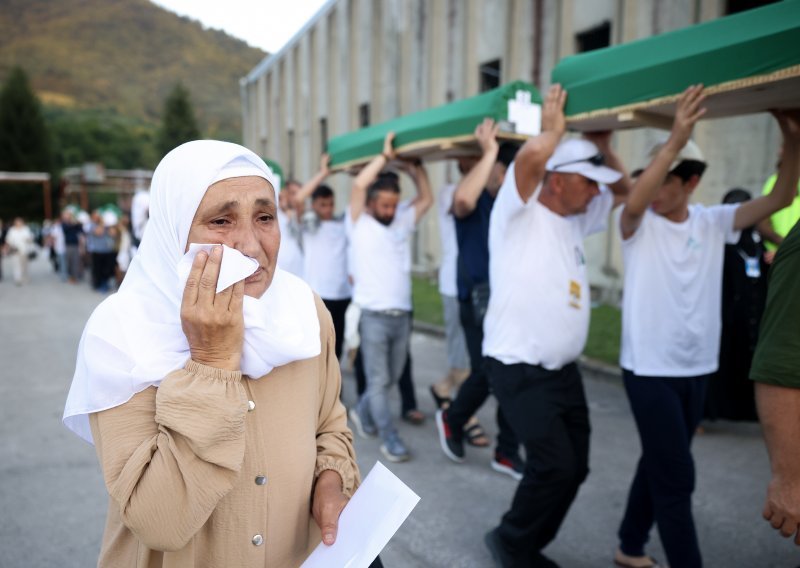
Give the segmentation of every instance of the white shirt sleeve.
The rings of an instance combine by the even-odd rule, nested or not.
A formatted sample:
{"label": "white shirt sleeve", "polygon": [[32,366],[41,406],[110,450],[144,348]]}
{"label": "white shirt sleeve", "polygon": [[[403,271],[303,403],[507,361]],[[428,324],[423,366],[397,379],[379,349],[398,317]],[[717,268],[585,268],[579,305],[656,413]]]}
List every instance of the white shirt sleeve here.
{"label": "white shirt sleeve", "polygon": [[585,213],[579,215],[580,219],[580,225],[583,236],[587,236],[599,232],[604,231],[607,227],[608,218],[613,206],[614,198],[612,192],[604,185],[600,185],[600,194],[594,197],[590,202]]}
{"label": "white shirt sleeve", "polygon": [[742,232],[734,229],[734,225],[736,212],[740,204],[721,204],[708,208],[713,213],[715,222],[721,232],[723,233],[726,244],[733,244],[737,243]]}
{"label": "white shirt sleeve", "polygon": [[506,229],[506,225],[512,217],[526,209],[527,205],[533,200],[538,198],[539,187],[529,199],[527,203],[523,201],[520,195],[516,184],[515,173],[515,164],[513,161],[508,168],[505,175],[504,181],[499,190],[496,199],[492,208],[491,221],[492,231],[499,235],[504,234]]}

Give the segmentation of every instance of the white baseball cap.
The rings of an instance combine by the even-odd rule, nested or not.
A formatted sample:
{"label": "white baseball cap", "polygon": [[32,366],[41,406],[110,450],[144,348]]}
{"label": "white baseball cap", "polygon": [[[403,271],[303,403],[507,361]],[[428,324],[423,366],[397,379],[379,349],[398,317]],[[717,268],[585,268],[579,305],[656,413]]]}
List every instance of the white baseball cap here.
{"label": "white baseball cap", "polygon": [[[680,151],[668,169],[670,172],[678,166],[682,162],[688,160],[701,162],[705,164],[706,161],[698,145],[693,140],[689,139],[684,147]],[[647,157],[650,162],[666,143],[668,139],[668,135],[662,135],[651,149]]]}
{"label": "white baseball cap", "polygon": [[608,184],[615,183],[623,177],[621,173],[604,165],[604,157],[595,144],[585,139],[570,139],[559,144],[546,164],[546,171],[556,173],[576,173],[602,184]]}

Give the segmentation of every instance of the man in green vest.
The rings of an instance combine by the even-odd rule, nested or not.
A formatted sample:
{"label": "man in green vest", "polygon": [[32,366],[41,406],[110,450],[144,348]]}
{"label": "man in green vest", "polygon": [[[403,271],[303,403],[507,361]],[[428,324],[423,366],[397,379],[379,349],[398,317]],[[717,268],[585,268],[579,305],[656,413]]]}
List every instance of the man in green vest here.
{"label": "man in green vest", "polygon": [[[758,231],[764,238],[767,251],[766,259],[770,264],[778,247],[781,244],[788,233],[800,218],[800,184],[798,184],[798,191],[791,205],[775,213],[758,224]],[[777,178],[777,173],[773,173],[766,181],[763,187],[762,194],[765,195],[770,194]],[[781,147],[778,163],[776,169],[780,166],[780,162],[784,148]]]}

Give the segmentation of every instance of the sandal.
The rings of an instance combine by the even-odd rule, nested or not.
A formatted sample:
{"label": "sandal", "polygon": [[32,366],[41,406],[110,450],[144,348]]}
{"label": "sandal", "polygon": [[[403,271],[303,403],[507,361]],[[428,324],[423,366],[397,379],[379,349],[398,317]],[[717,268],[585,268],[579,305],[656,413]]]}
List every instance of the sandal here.
{"label": "sandal", "polygon": [[436,391],[434,386],[430,386],[430,392],[433,398],[438,409],[446,409],[450,404],[453,400],[448,396],[444,397],[439,395]]}
{"label": "sandal", "polygon": [[477,422],[469,426],[465,426],[464,430],[463,430],[466,442],[475,447],[485,447],[489,446],[491,442],[481,425]]}
{"label": "sandal", "polygon": [[405,412],[402,417],[403,420],[413,425],[422,425],[425,421],[425,416],[422,412],[417,409],[412,409]]}
{"label": "sandal", "polygon": [[614,564],[621,568],[659,568],[658,561],[654,558],[647,555],[636,557],[626,555],[619,550],[617,550],[614,559]]}

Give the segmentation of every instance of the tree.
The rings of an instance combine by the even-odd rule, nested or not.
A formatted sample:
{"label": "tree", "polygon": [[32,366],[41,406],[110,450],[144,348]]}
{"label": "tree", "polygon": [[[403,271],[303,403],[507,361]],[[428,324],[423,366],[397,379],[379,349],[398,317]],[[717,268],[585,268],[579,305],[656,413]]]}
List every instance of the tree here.
{"label": "tree", "polygon": [[[14,67],[10,72],[0,92],[0,170],[16,172],[51,172],[52,160],[50,137],[44,119],[40,103],[30,85],[25,71],[19,67]],[[9,217],[20,215],[28,219],[41,217],[43,208],[41,191],[36,185],[24,184],[4,184],[0,189],[0,217]]]}
{"label": "tree", "polygon": [[161,157],[182,143],[200,138],[200,132],[196,122],[188,90],[179,82],[173,89],[165,101],[164,112],[162,118],[162,125],[159,132],[158,147]]}
{"label": "tree", "polygon": [[31,88],[26,74],[21,67],[13,67],[0,93],[0,170],[13,171],[42,171],[49,172],[52,164],[50,141],[39,100]]}

